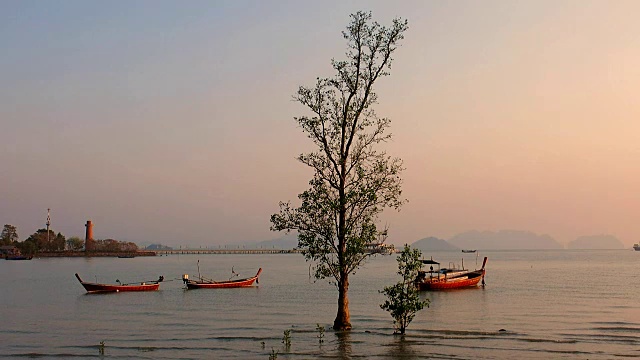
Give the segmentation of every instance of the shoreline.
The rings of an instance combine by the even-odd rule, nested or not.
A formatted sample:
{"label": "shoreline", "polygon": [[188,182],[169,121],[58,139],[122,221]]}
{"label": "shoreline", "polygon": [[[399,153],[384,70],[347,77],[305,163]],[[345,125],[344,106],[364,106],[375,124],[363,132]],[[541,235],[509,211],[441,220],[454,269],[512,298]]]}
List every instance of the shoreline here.
{"label": "shoreline", "polygon": [[45,252],[39,253],[32,255],[36,258],[44,258],[67,257],[121,257],[125,256],[128,257],[151,256],[157,256],[157,253],[153,251],[120,252],[96,252],[74,251],[62,251],[60,252]]}

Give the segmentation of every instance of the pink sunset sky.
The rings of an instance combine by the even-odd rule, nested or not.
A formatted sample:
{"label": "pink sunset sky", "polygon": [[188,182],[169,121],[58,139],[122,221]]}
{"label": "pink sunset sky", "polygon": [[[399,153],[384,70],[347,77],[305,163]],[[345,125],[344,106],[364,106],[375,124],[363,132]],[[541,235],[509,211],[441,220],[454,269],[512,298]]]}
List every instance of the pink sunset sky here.
{"label": "pink sunset sky", "polygon": [[291,99],[299,85],[312,85],[316,77],[332,76],[330,58],[343,59],[346,46],[341,35],[353,11],[370,10],[378,22],[388,25],[395,16],[409,19],[409,30],[395,57],[391,75],[378,82],[378,115],[392,118],[393,141],[383,146],[388,153],[405,161],[403,196],[410,201],[397,213],[387,211],[379,221],[390,226],[390,243],[410,243],[427,236],[447,238],[464,231],[514,229],[547,234],[564,244],[582,235],[614,234],[627,246],[640,241],[640,31],[639,1],[241,1],[211,2],[135,1],[97,2],[75,1],[7,1],[0,4],[0,224],[17,225],[20,241],[45,225],[47,207],[52,209],[52,229],[67,236],[83,236],[85,220],[93,220],[95,237],[178,246],[209,246],[270,239],[281,235],[269,231],[269,218],[281,201],[294,200],[306,187],[312,172],[294,159],[312,145],[292,119],[308,111]]}

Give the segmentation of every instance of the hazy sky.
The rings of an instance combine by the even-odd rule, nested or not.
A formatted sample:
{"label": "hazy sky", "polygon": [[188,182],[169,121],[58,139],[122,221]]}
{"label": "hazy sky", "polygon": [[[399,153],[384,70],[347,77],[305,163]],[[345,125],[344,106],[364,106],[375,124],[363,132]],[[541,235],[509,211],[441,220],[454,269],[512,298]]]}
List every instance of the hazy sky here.
{"label": "hazy sky", "polygon": [[95,222],[94,237],[172,245],[201,246],[270,239],[281,235],[269,232],[269,216],[278,210],[278,201],[294,200],[306,187],[312,172],[294,158],[312,145],[292,119],[308,111],[291,99],[298,85],[312,85],[316,77],[332,76],[330,58],[343,59],[345,44],[341,34],[355,10],[372,10],[374,19],[388,25],[395,16],[409,19],[409,28],[390,75],[378,82],[378,115],[392,118],[393,141],[385,146],[389,154],[405,160],[403,193],[409,201],[399,213],[386,212],[380,222],[390,225],[390,243],[401,244],[429,236],[447,238],[467,230],[527,229],[565,243],[583,235],[612,234],[628,245],[640,240],[640,2],[636,1],[196,1],[0,1],[0,223],[17,225],[21,240],[45,225],[47,208],[52,208],[52,229],[68,236],[83,236],[86,219]]}

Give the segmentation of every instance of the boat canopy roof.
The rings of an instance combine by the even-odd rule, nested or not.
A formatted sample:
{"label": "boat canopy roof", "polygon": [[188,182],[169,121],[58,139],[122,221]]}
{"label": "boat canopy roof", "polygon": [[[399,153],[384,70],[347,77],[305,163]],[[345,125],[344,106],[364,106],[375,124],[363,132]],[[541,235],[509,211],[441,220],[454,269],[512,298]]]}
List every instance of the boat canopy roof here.
{"label": "boat canopy roof", "polygon": [[433,260],[432,259],[426,260],[422,259],[424,260],[421,260],[423,264],[427,264],[430,265],[432,264],[439,265],[440,263]]}

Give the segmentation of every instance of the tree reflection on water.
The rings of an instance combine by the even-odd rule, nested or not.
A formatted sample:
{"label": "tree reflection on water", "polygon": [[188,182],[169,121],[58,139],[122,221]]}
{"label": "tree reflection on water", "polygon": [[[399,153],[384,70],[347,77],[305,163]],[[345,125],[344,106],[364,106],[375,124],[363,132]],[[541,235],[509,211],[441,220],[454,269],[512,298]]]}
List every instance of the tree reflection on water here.
{"label": "tree reflection on water", "polygon": [[337,345],[338,355],[340,359],[351,359],[352,352],[352,348],[351,331],[336,331],[335,333],[337,340]]}
{"label": "tree reflection on water", "polygon": [[396,359],[416,359],[420,358],[419,354],[412,348],[411,344],[412,342],[406,339],[406,335],[394,335],[394,341],[389,344],[389,349],[385,358]]}
{"label": "tree reflection on water", "polygon": [[[419,344],[419,342],[412,341],[408,335],[389,335],[387,339],[390,341],[380,345],[387,350],[382,353],[378,353],[376,350],[372,350],[377,353],[375,356],[376,358],[389,359],[415,359],[424,358],[424,353],[422,357],[413,345]],[[335,358],[345,360],[354,358],[352,347],[354,342],[351,331],[339,331],[334,333],[336,337],[337,346],[336,349],[337,353]],[[354,355],[357,358],[362,358],[362,353]],[[356,344],[360,343],[360,340],[355,340]],[[357,337],[359,334],[352,334]],[[364,348],[360,348],[361,353]],[[370,353],[369,355],[374,356],[374,355]]]}

